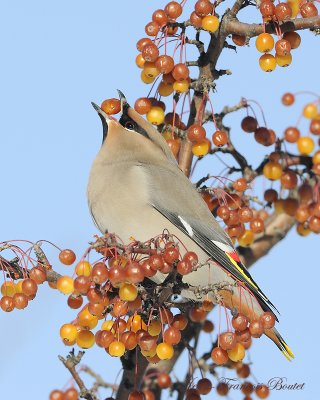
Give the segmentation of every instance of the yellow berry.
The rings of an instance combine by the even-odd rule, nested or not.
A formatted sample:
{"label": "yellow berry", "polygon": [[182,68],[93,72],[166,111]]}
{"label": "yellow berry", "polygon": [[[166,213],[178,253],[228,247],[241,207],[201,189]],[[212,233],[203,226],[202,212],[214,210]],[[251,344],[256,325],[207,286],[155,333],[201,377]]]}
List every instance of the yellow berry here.
{"label": "yellow berry", "polygon": [[162,360],[170,359],[173,357],[174,353],[174,351],[173,346],[170,345],[166,343],[162,342],[163,343],[158,344],[156,348],[156,353],[158,357]]}
{"label": "yellow berry", "polygon": [[251,245],[252,244],[254,240],[254,236],[253,232],[249,230],[245,230],[243,234],[239,237],[238,236],[238,241],[239,245],[243,247],[247,247]]}
{"label": "yellow berry", "polygon": [[232,361],[237,362],[242,361],[245,356],[245,351],[244,347],[241,343],[237,343],[233,349],[227,351],[229,359]]}
{"label": "yellow berry", "polygon": [[305,118],[312,119],[316,118],[318,115],[318,110],[316,104],[312,103],[310,103],[306,105],[303,110],[303,114]]}
{"label": "yellow berry", "polygon": [[158,91],[161,96],[165,97],[169,96],[173,93],[174,89],[172,84],[168,84],[162,81],[159,85],[158,87]]}
{"label": "yellow berry", "polygon": [[124,355],[125,351],[125,346],[122,342],[118,341],[113,341],[109,346],[109,354],[114,357],[120,357]]}
{"label": "yellow berry", "polygon": [[282,174],[282,169],[281,165],[278,162],[270,161],[266,163],[263,168],[263,173],[266,178],[272,180],[279,180]]}
{"label": "yellow berry", "polygon": [[22,290],[22,284],[24,280],[22,280],[18,281],[15,285],[16,291],[16,293],[20,293],[24,292]]}
{"label": "yellow berry", "polygon": [[212,33],[216,31],[219,27],[219,19],[215,16],[211,15],[207,15],[202,19],[201,24],[202,28]]}
{"label": "yellow berry", "polygon": [[12,281],[5,281],[1,286],[1,293],[4,297],[5,296],[13,297],[16,292],[16,286],[14,282]]}
{"label": "yellow berry", "polygon": [[70,344],[68,343],[73,342],[76,340],[78,333],[78,331],[75,325],[68,323],[70,324],[65,324],[61,326],[60,331],[60,336],[63,341],[66,344]]}
{"label": "yellow berry", "polygon": [[144,68],[145,61],[142,55],[143,54],[138,54],[135,61],[137,66],[142,69]]}
{"label": "yellow berry", "polygon": [[110,320],[106,320],[106,322],[105,320],[101,326],[101,330],[105,330],[110,331],[113,333],[115,333],[115,330],[113,328],[114,321]]}
{"label": "yellow berry", "polygon": [[147,331],[147,326],[142,319],[140,315],[134,315],[129,318],[127,324],[127,329],[133,332],[137,332],[138,330],[142,329]]}
{"label": "yellow berry", "polygon": [[292,18],[294,18],[298,15],[300,11],[299,6],[300,8],[300,0],[287,0],[287,2],[290,6],[292,11]]}
{"label": "yellow berry", "polygon": [[276,60],[274,56],[268,53],[266,53],[261,56],[259,60],[259,64],[261,69],[266,72],[272,72],[276,67]]}
{"label": "yellow berry", "polygon": [[196,143],[192,145],[192,152],[194,155],[199,157],[208,154],[208,153],[210,149],[210,144],[209,140],[205,139],[203,141]]}
{"label": "yellow berry", "polygon": [[74,282],[72,278],[68,276],[61,276],[57,281],[57,288],[61,293],[65,294],[69,294],[73,293],[74,289]]}
{"label": "yellow berry", "polygon": [[154,82],[155,78],[156,77],[148,77],[145,73],[143,69],[141,72],[140,78],[141,77],[142,82],[146,84],[150,84]]}
{"label": "yellow berry", "polygon": [[261,33],[256,39],[256,47],[259,52],[267,53],[271,51],[273,49],[274,45],[274,40],[272,36],[268,33]]}
{"label": "yellow berry", "polygon": [[175,81],[173,84],[173,90],[177,92],[178,93],[184,93],[188,91],[189,89],[189,81],[187,80],[182,80],[180,81]]}
{"label": "yellow berry", "polygon": [[312,160],[313,164],[319,164],[320,162],[320,150],[318,150],[313,156]]}
{"label": "yellow berry", "polygon": [[164,121],[164,117],[165,117],[163,109],[161,107],[155,106],[156,107],[152,107],[146,116],[148,121],[152,124],[155,125],[159,125],[163,123]]}
{"label": "yellow berry", "polygon": [[126,301],[133,301],[137,298],[138,292],[138,291],[135,285],[133,284],[123,284],[120,288],[119,292],[119,296],[121,300]]}
{"label": "yellow berry", "polygon": [[143,69],[143,71],[146,77],[155,79],[153,78],[157,77],[160,73],[160,72],[155,65],[155,63],[151,62],[145,62]]}
{"label": "yellow berry", "polygon": [[152,320],[149,325],[148,328],[148,333],[152,336],[158,336],[161,332],[161,324],[160,320]]}
{"label": "yellow berry", "polygon": [[90,348],[94,345],[95,341],[95,337],[93,333],[91,331],[87,330],[81,330],[78,334],[76,340],[77,345],[81,348],[86,349]]}
{"label": "yellow berry", "polygon": [[297,142],[297,146],[298,150],[301,154],[307,155],[311,153],[314,150],[315,144],[313,139],[309,137],[300,137]]}
{"label": "yellow berry", "polygon": [[280,55],[276,54],[275,56],[276,62],[280,67],[285,67],[289,66],[292,62],[292,56],[290,53],[286,55]]}
{"label": "yellow berry", "polygon": [[308,236],[311,232],[311,231],[307,226],[306,228],[304,223],[298,223],[296,227],[296,229],[297,233],[301,236]]}
{"label": "yellow berry", "polygon": [[90,329],[89,330],[93,329],[97,326],[98,322],[98,317],[90,313],[87,307],[86,306],[78,315],[78,322],[80,326],[86,329]]}
{"label": "yellow berry", "polygon": [[78,276],[83,275],[87,277],[91,275],[92,270],[92,266],[89,261],[84,260],[82,261],[80,261],[76,266],[75,271]]}

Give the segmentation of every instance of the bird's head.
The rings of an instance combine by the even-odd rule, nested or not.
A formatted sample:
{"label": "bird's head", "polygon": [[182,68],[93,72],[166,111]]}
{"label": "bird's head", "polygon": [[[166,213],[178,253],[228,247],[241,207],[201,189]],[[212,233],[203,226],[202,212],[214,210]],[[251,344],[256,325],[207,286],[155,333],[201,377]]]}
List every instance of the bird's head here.
{"label": "bird's head", "polygon": [[166,158],[174,162],[176,162],[174,157],[164,138],[157,130],[154,126],[147,121],[129,105],[125,96],[119,89],[118,91],[121,104],[121,114],[119,121],[105,113],[99,106],[94,103],[91,103],[97,112],[102,122],[103,130],[103,141],[102,148],[106,147],[117,146],[118,149],[129,150],[146,153],[147,152],[161,152]]}

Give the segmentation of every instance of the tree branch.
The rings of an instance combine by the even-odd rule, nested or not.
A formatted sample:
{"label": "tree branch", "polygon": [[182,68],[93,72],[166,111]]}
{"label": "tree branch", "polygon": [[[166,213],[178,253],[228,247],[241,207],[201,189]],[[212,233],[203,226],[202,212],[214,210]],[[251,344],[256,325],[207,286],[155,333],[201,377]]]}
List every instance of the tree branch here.
{"label": "tree branch", "polygon": [[95,394],[91,391],[87,389],[83,381],[80,377],[78,373],[75,368],[81,361],[82,358],[84,354],[84,351],[79,351],[78,355],[76,356],[73,349],[69,354],[66,359],[63,357],[59,355],[58,357],[59,359],[69,371],[73,378],[77,384],[80,390],[80,397],[89,400],[98,400],[98,399]]}
{"label": "tree branch", "polygon": [[[235,34],[248,37],[249,38],[257,36],[264,32],[264,28],[262,24],[250,24],[241,22],[236,18],[228,17],[225,24],[225,28],[229,34]],[[304,18],[298,18],[285,22],[280,25],[281,31],[282,32],[301,30],[308,29],[316,30],[320,29],[320,16],[314,16],[316,17]],[[266,25],[266,32],[271,33],[276,33],[275,26],[272,22]]]}

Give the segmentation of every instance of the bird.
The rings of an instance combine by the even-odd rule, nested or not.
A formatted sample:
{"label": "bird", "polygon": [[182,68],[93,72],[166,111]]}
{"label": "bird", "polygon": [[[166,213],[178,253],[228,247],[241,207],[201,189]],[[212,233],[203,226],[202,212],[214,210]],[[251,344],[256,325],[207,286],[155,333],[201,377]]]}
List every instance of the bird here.
{"label": "bird", "polygon": [[[277,320],[277,310],[260,288],[242,262],[234,247],[230,238],[213,216],[206,204],[192,183],[179,167],[177,162],[165,140],[158,130],[131,107],[123,93],[118,90],[121,103],[121,115],[119,120],[108,116],[97,104],[91,103],[102,121],[103,133],[102,145],[91,167],[87,190],[88,204],[93,220],[101,233],[114,232],[124,241],[133,237],[140,241],[144,242],[166,230],[180,239],[189,251],[194,251],[198,256],[202,266],[195,271],[183,276],[182,281],[188,287],[180,292],[182,296],[191,300],[197,300],[195,289],[207,286],[209,282],[213,287],[223,283],[236,288],[232,291],[222,287],[218,291],[219,300],[229,309],[237,308],[251,320],[256,320],[266,311],[271,312]],[[265,333],[277,346],[290,361],[294,356],[290,348],[280,334],[275,328],[265,329]],[[166,276],[159,272],[151,279],[158,283],[162,283]],[[211,293],[212,299],[217,299],[216,295]]]}

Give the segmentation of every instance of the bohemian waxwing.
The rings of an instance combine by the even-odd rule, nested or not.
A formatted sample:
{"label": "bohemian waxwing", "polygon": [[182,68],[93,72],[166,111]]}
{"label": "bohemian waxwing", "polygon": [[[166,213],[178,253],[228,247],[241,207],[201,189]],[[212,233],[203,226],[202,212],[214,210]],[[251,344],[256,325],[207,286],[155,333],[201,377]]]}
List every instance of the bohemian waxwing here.
{"label": "bohemian waxwing", "polygon": [[[181,290],[181,296],[193,300],[199,300],[200,289],[208,286],[213,288],[209,295],[211,299],[231,309],[236,307],[251,320],[257,320],[263,312],[276,310],[254,280],[239,258],[230,238],[217,222],[193,185],[180,169],[165,140],[160,133],[128,104],[123,94],[119,90],[122,106],[122,113],[119,122],[111,118],[99,107],[92,103],[102,121],[103,129],[103,144],[91,168],[88,186],[88,201],[90,210],[96,225],[102,233],[114,232],[125,242],[132,237],[142,242],[154,237],[166,230],[180,239],[187,249],[196,253],[202,266],[195,271],[183,276],[182,280],[189,288]],[[271,338],[289,360],[294,354],[275,328],[265,330],[266,335]],[[158,283],[164,282],[166,276],[158,272],[152,279]],[[203,293],[202,300],[206,297]]]}

